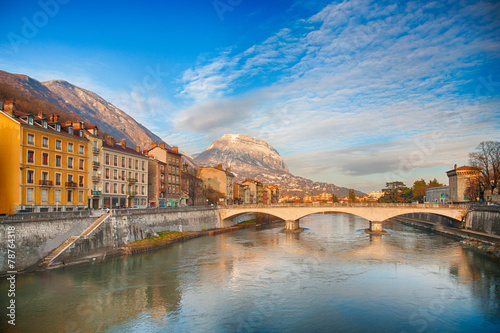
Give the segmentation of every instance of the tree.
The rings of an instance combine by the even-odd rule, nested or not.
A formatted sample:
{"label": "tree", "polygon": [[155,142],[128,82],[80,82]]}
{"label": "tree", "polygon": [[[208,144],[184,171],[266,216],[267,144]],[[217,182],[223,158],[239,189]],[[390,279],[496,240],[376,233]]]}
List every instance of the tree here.
{"label": "tree", "polygon": [[384,196],[379,199],[379,202],[384,203],[407,202],[411,202],[411,193],[404,183],[400,181],[393,182],[386,182],[386,188],[381,190],[384,192]]}
{"label": "tree", "polygon": [[203,183],[201,179],[196,176],[198,170],[185,163],[182,165],[181,176],[181,187],[183,195],[186,197],[186,203],[193,206],[196,205],[205,204],[207,203],[202,201],[203,191]]}
{"label": "tree", "polygon": [[332,199],[333,203],[338,203],[339,201],[337,195],[333,194]]}
{"label": "tree", "polygon": [[355,189],[349,189],[349,193],[348,198],[349,198],[349,202],[354,203],[356,202],[356,196],[354,190]]}
{"label": "tree", "polygon": [[207,204],[217,204],[219,203],[219,199],[224,198],[225,198],[225,195],[222,193],[214,189],[209,186],[207,186],[207,187],[203,189],[203,197],[204,197]]}
{"label": "tree", "polygon": [[415,181],[412,187],[412,199],[410,202],[414,201],[423,202],[424,196],[426,195],[426,191],[428,188],[444,186],[435,179],[431,181],[427,184],[425,180],[423,179],[422,179],[420,180]]}
{"label": "tree", "polygon": [[476,151],[469,154],[470,165],[481,170],[477,180],[481,199],[484,199],[484,192],[489,189],[493,195],[500,185],[500,142],[496,141],[483,141],[476,147]]}

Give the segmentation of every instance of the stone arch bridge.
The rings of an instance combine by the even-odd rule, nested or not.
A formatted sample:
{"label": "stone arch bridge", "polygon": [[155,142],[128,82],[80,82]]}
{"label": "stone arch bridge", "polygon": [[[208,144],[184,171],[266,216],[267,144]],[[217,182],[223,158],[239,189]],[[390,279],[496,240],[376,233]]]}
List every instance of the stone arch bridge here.
{"label": "stone arch bridge", "polygon": [[229,220],[239,215],[247,213],[263,213],[273,215],[286,221],[286,229],[292,231],[299,228],[299,219],[308,215],[319,213],[343,213],[355,215],[366,219],[371,222],[369,231],[373,233],[382,233],[382,222],[390,218],[411,213],[429,213],[444,216],[461,221],[467,211],[467,206],[463,205],[421,204],[397,204],[375,203],[353,203],[349,204],[341,203],[333,204],[293,204],[253,205],[233,205],[219,207],[220,221]]}

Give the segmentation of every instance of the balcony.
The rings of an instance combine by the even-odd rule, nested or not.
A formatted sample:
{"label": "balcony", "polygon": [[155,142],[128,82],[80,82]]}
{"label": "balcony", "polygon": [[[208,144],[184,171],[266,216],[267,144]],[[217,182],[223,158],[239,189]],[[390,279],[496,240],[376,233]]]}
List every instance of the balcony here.
{"label": "balcony", "polygon": [[101,196],[101,191],[91,191],[91,195],[94,196]]}
{"label": "balcony", "polygon": [[93,161],[93,166],[95,167],[99,167],[100,165],[100,163],[96,161]]}
{"label": "balcony", "polygon": [[39,180],[39,185],[42,186],[53,186],[53,181],[49,180]]}
{"label": "balcony", "polygon": [[93,154],[98,155],[100,151],[100,149],[96,147],[93,147]]}
{"label": "balcony", "polygon": [[100,176],[93,176],[92,179],[93,182],[100,182]]}
{"label": "balcony", "polygon": [[70,181],[72,182],[66,182],[65,185],[66,187],[70,187],[75,188],[77,187],[77,183],[75,182],[74,182]]}
{"label": "balcony", "polygon": [[127,194],[129,196],[136,196],[137,194],[137,192],[135,191],[128,191]]}
{"label": "balcony", "polygon": [[133,178],[129,178],[128,177],[127,182],[132,183],[136,183],[137,181],[137,179]]}

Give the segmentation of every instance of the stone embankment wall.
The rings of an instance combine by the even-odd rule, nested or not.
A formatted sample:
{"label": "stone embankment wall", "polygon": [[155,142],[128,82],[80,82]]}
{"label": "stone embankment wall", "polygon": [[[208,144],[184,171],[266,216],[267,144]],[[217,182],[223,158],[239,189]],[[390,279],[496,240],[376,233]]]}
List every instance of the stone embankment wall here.
{"label": "stone embankment wall", "polygon": [[[199,231],[230,226],[227,222],[221,223],[218,212],[216,208],[198,208],[168,208],[121,210],[113,210],[111,216],[100,225],[89,236],[80,238],[57,258],[57,262],[62,263],[76,262],[119,252],[120,248],[125,244],[157,235],[158,231]],[[4,274],[7,270],[7,227],[16,226],[16,270],[20,271],[36,264],[71,236],[78,236],[101,215],[101,211],[70,212],[50,213],[43,217],[37,216],[33,219],[15,219],[15,216],[0,220],[0,274]]]}
{"label": "stone embankment wall", "polygon": [[19,271],[35,264],[46,256],[71,236],[79,235],[103,213],[102,211],[76,211],[72,212],[61,212],[22,214],[0,217],[0,274],[13,269],[8,269],[7,252],[7,228],[15,228],[14,232],[15,258],[15,270]]}
{"label": "stone embankment wall", "polygon": [[500,206],[478,206],[473,208],[465,215],[465,227],[468,229],[483,232],[494,235],[500,235]]}
{"label": "stone embankment wall", "polygon": [[403,217],[407,217],[425,221],[429,221],[445,226],[457,228],[462,228],[463,226],[463,222],[444,216],[434,214],[430,213],[413,213],[409,214],[402,215]]}

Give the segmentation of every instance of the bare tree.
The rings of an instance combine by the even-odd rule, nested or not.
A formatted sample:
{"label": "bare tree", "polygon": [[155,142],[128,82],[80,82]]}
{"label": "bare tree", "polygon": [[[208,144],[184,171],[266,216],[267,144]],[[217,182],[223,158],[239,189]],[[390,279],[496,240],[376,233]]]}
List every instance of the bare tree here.
{"label": "bare tree", "polygon": [[496,141],[483,141],[476,147],[476,151],[469,154],[469,157],[471,166],[479,168],[481,170],[478,179],[481,195],[483,198],[485,190],[491,190],[492,195],[500,184],[500,142]]}
{"label": "bare tree", "polygon": [[201,179],[196,176],[196,169],[193,168],[186,164],[184,164],[182,170],[182,189],[185,194],[189,200],[189,204],[193,206],[203,204],[202,200],[204,190],[203,189],[203,183]]}

